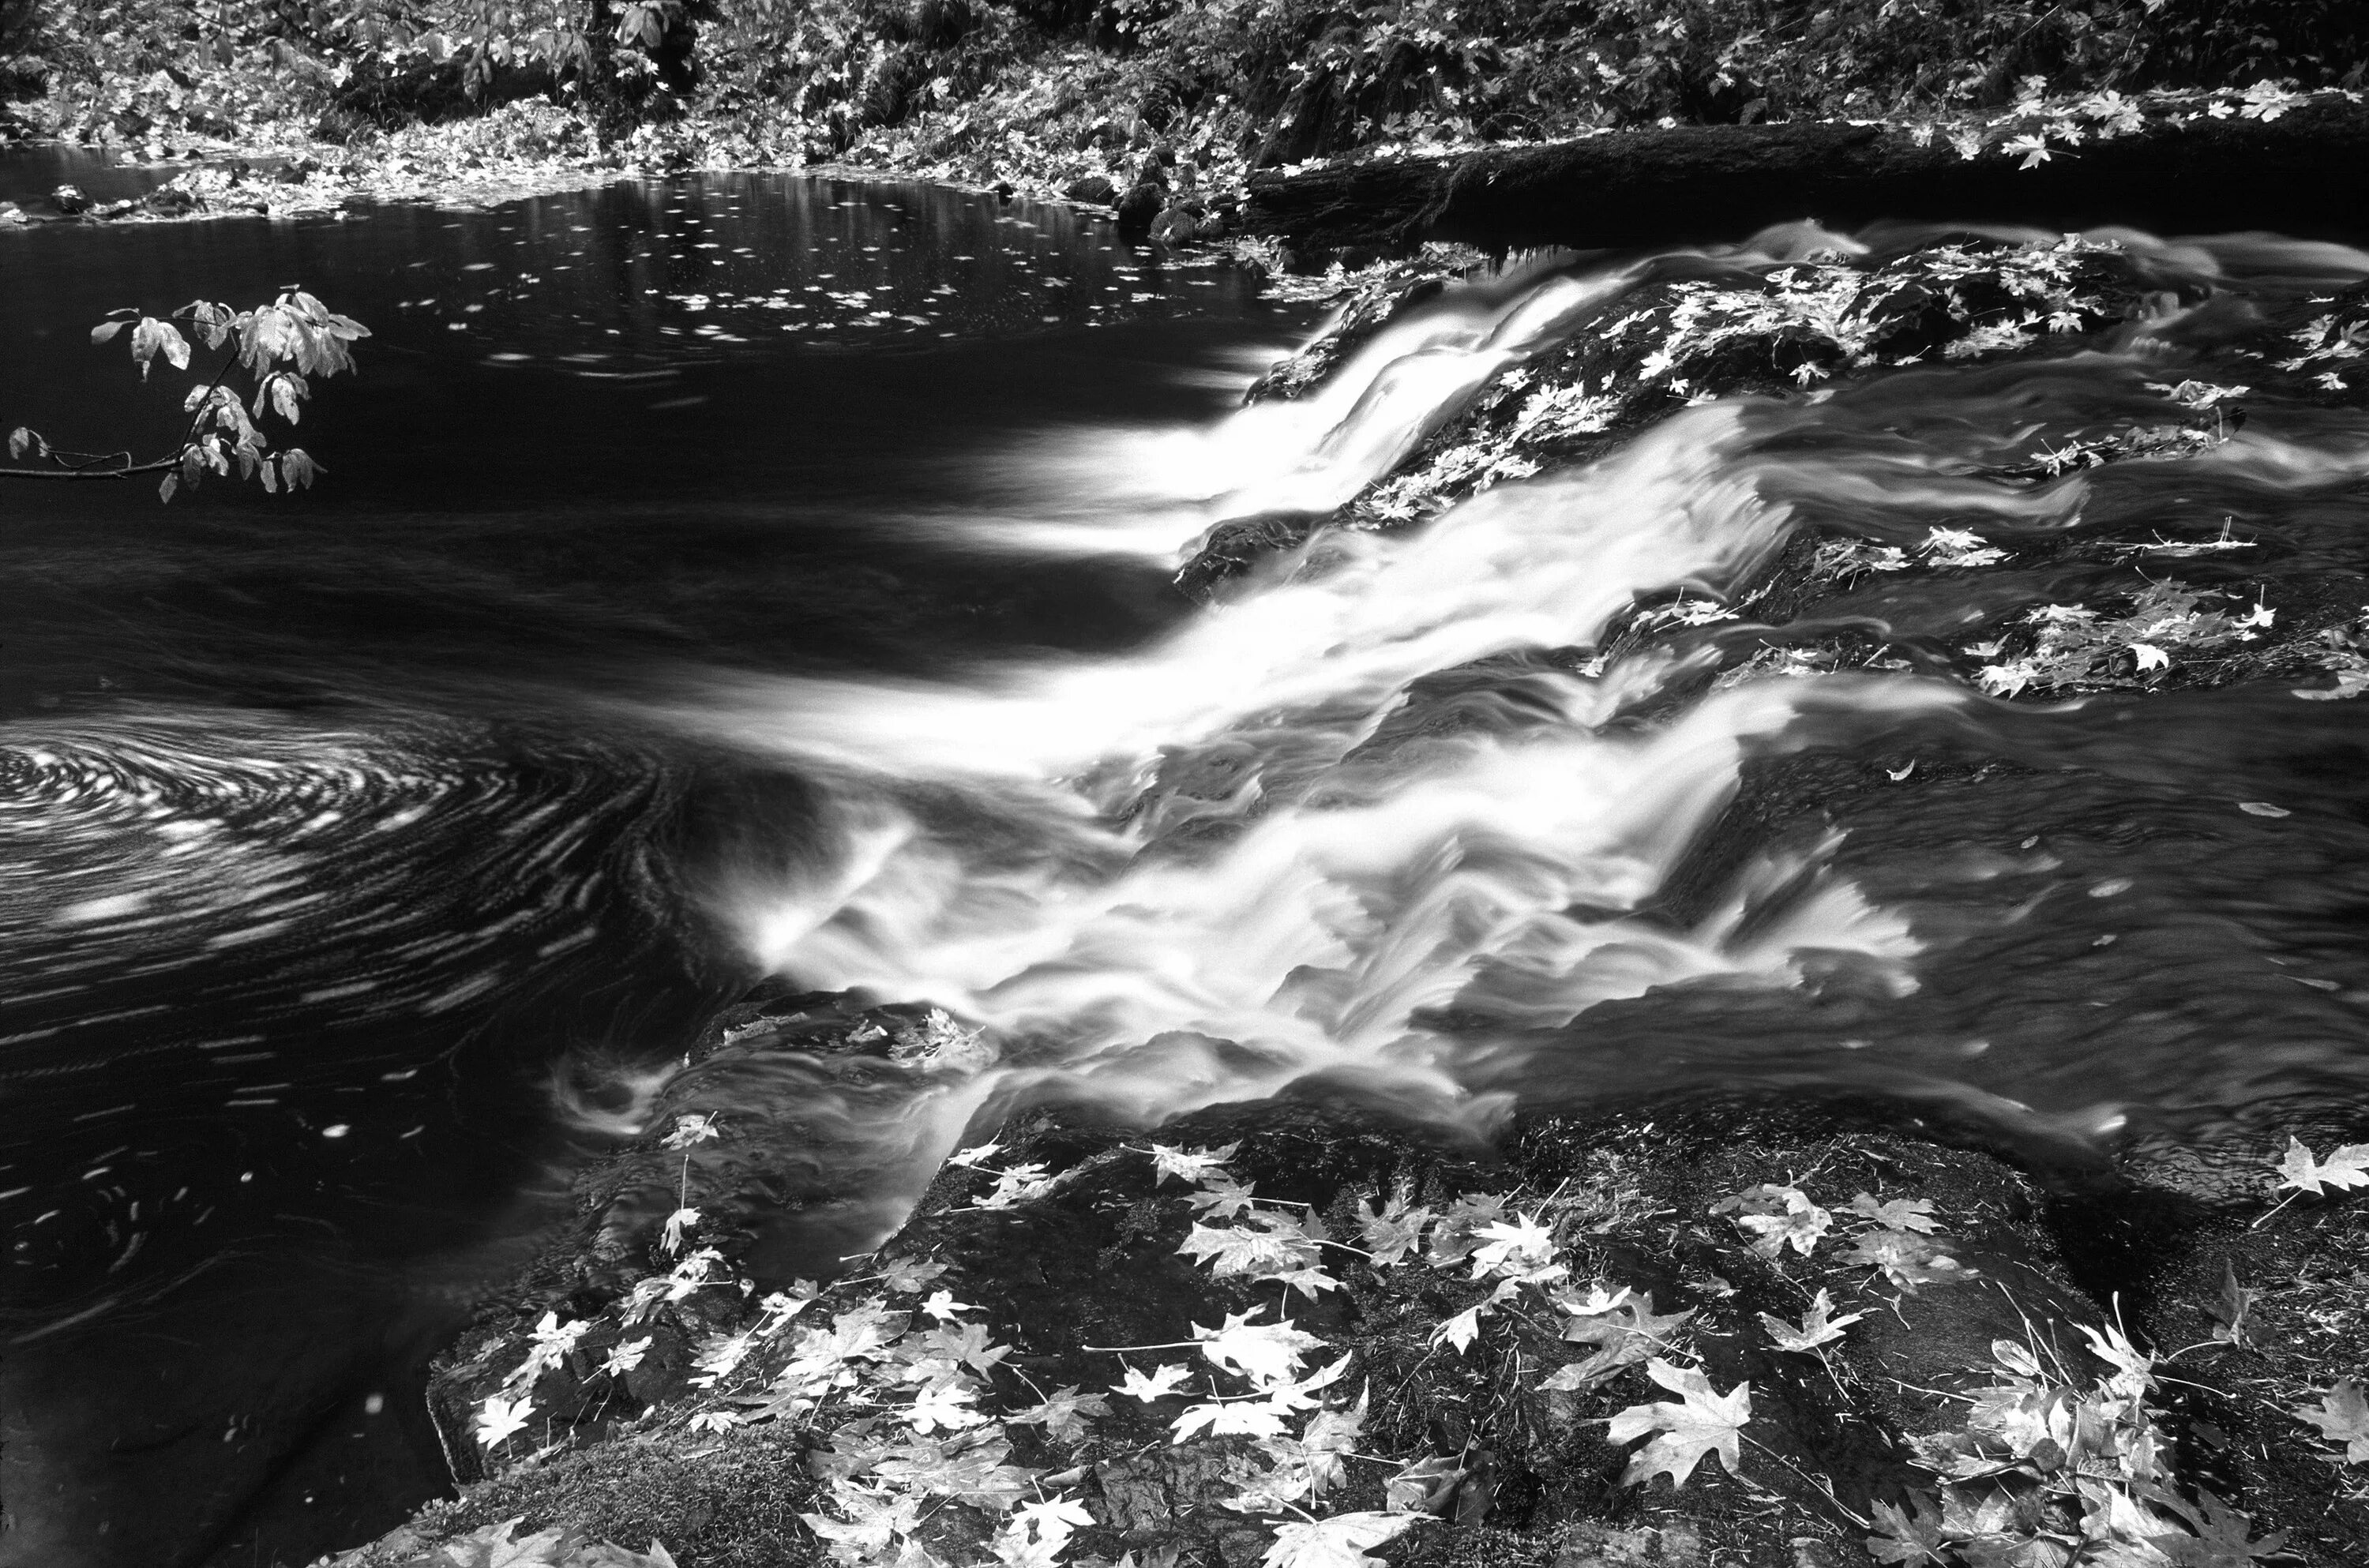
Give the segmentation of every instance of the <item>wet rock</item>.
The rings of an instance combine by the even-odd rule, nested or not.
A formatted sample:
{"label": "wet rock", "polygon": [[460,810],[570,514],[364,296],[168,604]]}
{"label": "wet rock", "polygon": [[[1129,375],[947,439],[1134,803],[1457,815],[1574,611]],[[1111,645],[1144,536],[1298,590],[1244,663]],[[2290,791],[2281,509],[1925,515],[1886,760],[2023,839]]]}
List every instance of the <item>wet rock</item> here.
{"label": "wet rock", "polygon": [[1417,261],[1358,292],[1346,303],[1329,328],[1295,354],[1273,365],[1244,392],[1244,404],[1298,397],[1318,383],[1351,353],[1400,316],[1438,297],[1455,272],[1438,264]]}
{"label": "wet rock", "polygon": [[79,188],[70,183],[57,186],[51,194],[51,201],[59,212],[71,216],[84,213],[90,206],[90,200]]}
{"label": "wet rock", "polygon": [[1203,211],[1197,202],[1171,204],[1162,210],[1150,225],[1149,236],[1155,244],[1182,245],[1202,237],[1209,229]]}
{"label": "wet rock", "polygon": [[1121,237],[1132,241],[1140,241],[1149,237],[1154,223],[1164,209],[1166,193],[1162,187],[1147,183],[1140,183],[1128,190],[1116,205],[1117,226]]}
{"label": "wet rock", "polygon": [[1102,205],[1113,204],[1118,195],[1116,186],[1107,177],[1098,175],[1086,177],[1071,182],[1064,188],[1063,194],[1071,200]]}
{"label": "wet rock", "polygon": [[[1172,1149],[1224,1149],[1225,1175],[1301,1233],[1359,1246],[1321,1253],[1330,1288],[1284,1293],[1285,1313],[1364,1390],[1359,1454],[1327,1508],[1379,1508],[1392,1471],[1426,1456],[1454,1455],[1422,1501],[1437,1518],[1404,1537],[1391,1560],[1415,1565],[1494,1561],[1637,1568],[1726,1561],[1827,1568],[1860,1555],[1836,1518],[1932,1484],[1909,1446],[1963,1424],[1965,1390],[1996,1379],[1999,1344],[2043,1345],[2077,1379],[2108,1370],[2081,1349],[2080,1326],[2112,1320],[2067,1265],[2048,1193],[1994,1156],[1901,1135],[1878,1112],[1709,1103],[1621,1115],[1531,1117],[1496,1144],[1341,1105],[1286,1102],[1205,1110],[1159,1129]],[[1002,1127],[991,1163],[944,1169],[899,1232],[797,1319],[851,1325],[887,1304],[899,1323],[922,1293],[943,1290],[1008,1354],[986,1372],[1014,1412],[1058,1388],[1101,1391],[1239,1313],[1272,1319],[1278,1288],[1252,1270],[1215,1271],[1187,1254],[1187,1238],[1226,1224],[1154,1165],[1143,1135],[1082,1112],[1038,1113]],[[658,1532],[684,1561],[755,1563],[757,1525],[719,1489],[714,1465],[815,1507],[818,1479],[873,1462],[875,1422],[827,1412],[803,1437],[788,1420],[698,1429],[692,1413],[750,1409],[789,1355],[786,1334],[719,1388],[698,1388],[685,1373],[760,1317],[744,1291],[718,1290],[713,1304],[663,1305],[637,1333],[661,1342],[666,1370],[609,1395],[619,1416],[604,1426],[577,1415],[588,1380],[571,1361],[536,1384],[537,1417],[562,1451],[534,1466],[506,1462],[406,1538],[415,1546],[523,1513],[531,1528],[567,1525],[626,1540]],[[1003,1426],[1011,1465],[1074,1478],[1093,1519],[1080,1545],[1108,1559],[1129,1551],[1256,1564],[1273,1526],[1231,1502],[1261,1466],[1241,1438],[1173,1440],[1176,1403],[1114,1398],[1088,1427]],[[826,1069],[835,1094],[864,1082],[909,1090],[949,1048],[935,1024],[824,999],[785,999],[746,1008],[694,1052],[700,1103],[722,1114],[784,1098],[768,1063],[802,1059],[807,1104]],[[1643,1367],[1654,1356],[1698,1367],[1717,1391],[1750,1385],[1752,1418],[1741,1480],[1707,1461],[1679,1493],[1622,1483],[1631,1451],[1606,1439],[1606,1417],[1658,1395]],[[750,1118],[693,1151],[686,1201],[719,1212],[784,1159],[793,1123]],[[1490,1214],[1544,1227],[1561,1267],[1533,1307],[1493,1311],[1475,1228]],[[1814,1289],[1857,1320],[1815,1356],[1777,1348],[1765,1323],[1800,1320]],[[492,1390],[525,1345],[542,1296],[519,1303],[469,1392]],[[1401,1260],[1366,1226],[1411,1206],[1435,1218]],[[752,1229],[718,1230],[731,1276],[751,1280]],[[657,1479],[710,1500],[704,1514],[658,1492]],[[1471,1334],[1448,1344],[1451,1317],[1478,1310]],[[1124,1360],[1104,1346],[1153,1346]]]}

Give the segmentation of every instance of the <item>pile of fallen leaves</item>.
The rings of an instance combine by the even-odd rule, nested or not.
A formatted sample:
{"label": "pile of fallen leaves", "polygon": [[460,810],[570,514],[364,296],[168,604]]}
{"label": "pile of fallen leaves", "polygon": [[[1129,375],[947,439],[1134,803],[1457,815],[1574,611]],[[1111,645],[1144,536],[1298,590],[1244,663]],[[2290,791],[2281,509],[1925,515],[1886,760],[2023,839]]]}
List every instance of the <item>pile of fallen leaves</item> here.
{"label": "pile of fallen leaves", "polygon": [[[1062,1362],[1108,1356],[1109,1379],[1039,1384],[1011,1330],[947,1288],[947,1264],[893,1244],[849,1280],[758,1296],[719,1249],[692,1244],[704,1219],[687,1187],[652,1244],[670,1263],[594,1320],[548,1315],[521,1340],[519,1362],[479,1410],[475,1436],[489,1457],[531,1470],[572,1440],[564,1431],[529,1455],[539,1385],[573,1358],[582,1377],[624,1379],[650,1346],[645,1325],[704,1292],[750,1303],[738,1322],[705,1314],[688,1397],[652,1416],[689,1435],[784,1425],[808,1433],[816,1503],[798,1516],[833,1562],[925,1568],[992,1562],[1021,1568],[1107,1560],[1074,1555],[1076,1538],[1112,1520],[1106,1493],[1143,1444],[1199,1452],[1218,1506],[1265,1529],[1265,1568],[1369,1568],[1372,1550],[1449,1509],[1471,1455],[1398,1447],[1374,1404],[1371,1338],[1337,1345],[1309,1326],[1316,1304],[1354,1288],[1373,1321],[1391,1318],[1390,1300],[1428,1319],[1426,1356],[1490,1357],[1547,1400],[1629,1388],[1643,1397],[1597,1407],[1608,1441],[1632,1448],[1619,1484],[1688,1483],[1706,1458],[1743,1476],[1755,1418],[1753,1383],[1720,1388],[1688,1344],[1697,1310],[1660,1311],[1652,1295],[1604,1276],[1594,1236],[1629,1223],[1637,1196],[1619,1186],[1467,1194],[1425,1205],[1404,1189],[1359,1203],[1346,1235],[1306,1205],[1265,1196],[1230,1167],[1240,1145],[1192,1149],[1150,1141],[1101,1157],[1150,1162],[1151,1196],[1136,1204],[1139,1228],[1173,1205],[1184,1228],[1174,1249],[1210,1280],[1260,1294],[1171,1344],[1069,1346]],[[1995,1342],[1954,1425],[1909,1440],[1932,1489],[1859,1514],[1827,1491],[1833,1511],[1862,1527],[1871,1556],[1894,1563],[2243,1564],[2276,1552],[2278,1539],[2252,1539],[2248,1516],[2174,1474],[2157,1411],[2169,1356],[2137,1346],[2117,1326],[2078,1325],[2093,1376],[2037,1333]],[[1749,1185],[1711,1207],[1751,1254],[1798,1285],[1801,1310],[1753,1319],[1769,1354],[1840,1379],[1835,1354],[1882,1301],[1978,1280],[1932,1200],[1858,1193],[1838,1203],[1797,1180]],[[513,1517],[402,1560],[406,1568],[639,1568],[673,1562],[660,1543],[640,1555],[556,1528],[521,1539]],[[965,1183],[941,1214],[1018,1215],[1058,1196],[1090,1167],[1009,1161],[993,1143],[953,1155],[948,1173]],[[2350,1376],[2292,1413],[2335,1445],[2338,1464],[2369,1464],[2369,1398]],[[2322,1161],[2296,1143],[2279,1168],[2293,1199],[2369,1185],[2369,1144],[2339,1148]],[[718,1115],[681,1116],[664,1143],[685,1156],[727,1133]],[[2242,1341],[2251,1295],[2231,1277],[2214,1344]],[[1838,1310],[1837,1288],[1862,1304]]]}

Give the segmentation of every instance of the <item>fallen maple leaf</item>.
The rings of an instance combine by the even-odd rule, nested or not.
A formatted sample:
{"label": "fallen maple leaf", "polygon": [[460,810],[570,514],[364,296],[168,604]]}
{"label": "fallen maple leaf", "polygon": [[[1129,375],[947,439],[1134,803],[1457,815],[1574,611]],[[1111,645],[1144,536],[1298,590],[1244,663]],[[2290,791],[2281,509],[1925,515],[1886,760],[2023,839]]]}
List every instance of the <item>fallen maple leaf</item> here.
{"label": "fallen maple leaf", "polygon": [[489,1396],[484,1402],[475,1423],[475,1435],[483,1447],[489,1451],[527,1425],[533,1407],[533,1395],[530,1392],[508,1401],[498,1393]]}
{"label": "fallen maple leaf", "polygon": [[1884,1563],[1945,1563],[1942,1553],[1941,1516],[1938,1511],[1926,1511],[1924,1494],[1910,1494],[1906,1511],[1879,1499],[1871,1505],[1877,1534],[1865,1539],[1868,1553]]}
{"label": "fallen maple leaf", "polygon": [[2234,1264],[2225,1261],[2225,1278],[2216,1300],[2210,1309],[2216,1321],[2212,1335],[2214,1340],[2238,1345],[2244,1344],[2246,1323],[2253,1303],[2263,1294],[2260,1288],[2242,1286],[2235,1273]]}
{"label": "fallen maple leaf", "polygon": [[1356,1511],[1307,1523],[1292,1523],[1282,1526],[1264,1556],[1265,1568],[1379,1568],[1380,1560],[1368,1556],[1363,1549],[1391,1539],[1416,1523],[1421,1515]]}
{"label": "fallen maple leaf", "polygon": [[1187,1150],[1152,1143],[1149,1149],[1157,1174],[1157,1185],[1163,1185],[1171,1176],[1196,1185],[1213,1173],[1222,1173],[1224,1162],[1240,1149],[1239,1141],[1219,1148]]}
{"label": "fallen maple leaf", "polygon": [[1479,1328],[1479,1317],[1486,1303],[1470,1307],[1439,1323],[1433,1331],[1430,1342],[1435,1345],[1443,1342],[1448,1343],[1459,1353],[1464,1352],[1477,1336]]}
{"label": "fallen maple leaf", "polygon": [[1870,1194],[1862,1192],[1855,1196],[1848,1207],[1851,1211],[1872,1219],[1884,1228],[1930,1234],[1940,1230],[1939,1223],[1930,1218],[1935,1205],[1930,1200],[1904,1198],[1880,1202]]}
{"label": "fallen maple leaf", "polygon": [[1711,1213],[1734,1213],[1735,1225],[1754,1235],[1750,1249],[1763,1258],[1777,1259],[1789,1244],[1806,1258],[1834,1223],[1831,1213],[1814,1204],[1800,1187],[1759,1184],[1712,1207]]}
{"label": "fallen maple leaf", "polygon": [[1319,1337],[1296,1329],[1288,1318],[1272,1324],[1254,1324],[1249,1322],[1265,1309],[1262,1305],[1239,1314],[1229,1314],[1220,1328],[1209,1329],[1196,1323],[1191,1329],[1206,1357],[1214,1364],[1247,1378],[1254,1386],[1266,1387],[1288,1380],[1305,1360],[1305,1352],[1322,1345]]}
{"label": "fallen maple leaf", "polygon": [[1608,1309],[1577,1317],[1563,1326],[1562,1336],[1567,1342],[1596,1345],[1596,1350],[1585,1360],[1562,1368],[1540,1387],[1552,1390],[1580,1390],[1606,1380],[1624,1368],[1642,1362],[1654,1352],[1671,1350],[1671,1334],[1696,1315],[1692,1310],[1657,1317],[1651,1292],[1631,1294],[1623,1289],[1622,1299]]}
{"label": "fallen maple leaf", "polygon": [[2180,1568],[2248,1568],[2260,1559],[2281,1554],[2285,1538],[2284,1532],[2277,1532],[2255,1541],[2249,1539],[2250,1517],[2210,1494],[2200,1494],[2201,1510],[2182,1507],[2178,1510],[2196,1532],[2193,1537],[2169,1533],[2151,1536],[2146,1540]]}
{"label": "fallen maple leaf", "polygon": [[1153,1373],[1147,1375],[1132,1368],[1127,1368],[1122,1381],[1113,1391],[1122,1396],[1147,1402],[1172,1396],[1176,1387],[1188,1379],[1191,1375],[1188,1366],[1172,1363],[1160,1366]]}
{"label": "fallen maple leaf", "polygon": [[1360,1200],[1361,1238],[1376,1267],[1399,1264],[1421,1242],[1422,1235],[1434,1217],[1427,1207],[1409,1207],[1403,1195],[1393,1195],[1378,1214],[1364,1200]]}
{"label": "fallen maple leaf", "polygon": [[2326,1186],[2347,1188],[2369,1185],[2369,1144],[2346,1145],[2333,1150],[2325,1162],[2318,1162],[2300,1140],[2291,1137],[2287,1151],[2278,1167],[2283,1177],[2278,1187],[2292,1187],[2319,1196]]}
{"label": "fallen maple leaf", "polygon": [[1658,1435],[1631,1459],[1622,1476],[1623,1485],[1647,1482],[1656,1473],[1668,1472],[1675,1487],[1682,1486],[1704,1454],[1717,1452],[1728,1472],[1735,1473],[1740,1462],[1739,1431],[1751,1419],[1750,1383],[1741,1383],[1726,1395],[1718,1394],[1700,1368],[1680,1368],[1656,1356],[1647,1362],[1647,1374],[1660,1386],[1680,1395],[1680,1402],[1662,1402],[1628,1407],[1610,1418],[1608,1436],[1616,1444],[1626,1443],[1652,1432]]}
{"label": "fallen maple leaf", "polygon": [[1518,1216],[1512,1223],[1496,1222],[1482,1227],[1474,1233],[1485,1242],[1473,1254],[1473,1274],[1476,1278],[1494,1271],[1516,1272],[1551,1263],[1554,1248],[1551,1226],[1539,1224],[1536,1216]]}
{"label": "fallen maple leaf", "polygon": [[1315,1266],[1321,1256],[1316,1241],[1297,1218],[1269,1210],[1250,1210],[1242,1216],[1242,1223],[1219,1227],[1195,1222],[1178,1251],[1206,1265],[1214,1276],[1256,1276]]}
{"label": "fallen maple leaf", "polygon": [[2295,1407],[2293,1413],[2302,1419],[2318,1426],[2328,1442],[2345,1444],[2347,1463],[2369,1464],[2369,1402],[2358,1379],[2348,1378],[2340,1379],[2323,1399],[2319,1408]]}
{"label": "fallen maple leaf", "polygon": [[1844,1338],[1844,1327],[1863,1318],[1864,1313],[1848,1313],[1837,1318],[1831,1317],[1832,1304],[1828,1292],[1821,1288],[1798,1328],[1770,1314],[1758,1313],[1759,1320],[1780,1350],[1814,1355],[1824,1345]]}

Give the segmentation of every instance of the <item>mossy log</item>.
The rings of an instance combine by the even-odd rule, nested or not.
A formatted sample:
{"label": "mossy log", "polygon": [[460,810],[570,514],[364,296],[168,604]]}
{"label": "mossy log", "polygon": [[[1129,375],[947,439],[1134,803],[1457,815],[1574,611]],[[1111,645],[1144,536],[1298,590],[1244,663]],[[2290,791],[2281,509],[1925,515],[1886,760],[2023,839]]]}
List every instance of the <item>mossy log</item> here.
{"label": "mossy log", "polygon": [[2203,118],[2063,148],[2033,168],[1996,149],[1968,160],[1938,135],[1922,143],[1900,127],[1826,122],[1687,127],[1619,132],[1546,145],[1255,177],[1249,187],[1243,226],[1311,252],[1360,247],[1400,250],[1430,239],[1498,247],[1557,245],[1598,247],[1734,238],[1769,223],[1806,219],[1844,226],[1882,218],[2029,223],[2061,229],[2121,223],[2171,233],[2274,227],[2291,234],[2347,238],[2369,223],[2369,106],[2336,99],[2298,107],[2272,120]]}

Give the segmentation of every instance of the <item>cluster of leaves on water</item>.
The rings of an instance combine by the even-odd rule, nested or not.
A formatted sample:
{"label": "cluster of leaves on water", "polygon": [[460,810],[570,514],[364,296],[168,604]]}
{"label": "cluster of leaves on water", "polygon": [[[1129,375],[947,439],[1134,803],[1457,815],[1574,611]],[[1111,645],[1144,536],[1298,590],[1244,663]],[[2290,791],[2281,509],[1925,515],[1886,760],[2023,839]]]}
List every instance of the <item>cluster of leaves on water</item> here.
{"label": "cluster of leaves on water", "polygon": [[226,350],[211,374],[191,386],[181,406],[188,421],[176,452],[142,462],[128,451],[86,452],[63,449],[29,427],[17,427],[8,437],[9,458],[34,467],[14,471],[18,477],[101,477],[160,472],[159,498],[169,501],[180,488],[196,488],[208,474],[258,480],[269,493],[308,488],[322,467],[303,447],[279,444],[258,421],[269,418],[292,428],[302,419],[303,406],[312,395],[312,381],[354,370],[350,344],[371,334],[361,324],[331,310],[308,292],[294,290],[244,312],[216,302],[197,300],[160,318],[129,306],[113,312],[89,334],[95,346],[123,339],[143,381],[159,360],[177,372],[191,367],[194,335],[209,351]]}

